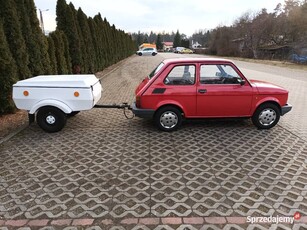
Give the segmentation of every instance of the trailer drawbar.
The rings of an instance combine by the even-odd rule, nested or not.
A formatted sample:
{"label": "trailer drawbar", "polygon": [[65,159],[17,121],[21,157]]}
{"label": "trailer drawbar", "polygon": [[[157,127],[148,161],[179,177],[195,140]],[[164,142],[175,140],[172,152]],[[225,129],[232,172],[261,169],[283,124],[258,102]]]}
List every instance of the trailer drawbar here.
{"label": "trailer drawbar", "polygon": [[98,104],[94,105],[94,108],[110,108],[123,109],[124,113],[124,115],[127,119],[131,119],[134,118],[134,114],[132,112],[132,116],[129,117],[127,114],[127,110],[132,110],[131,106],[126,103],[121,103],[123,104],[118,104],[104,105],[100,105]]}

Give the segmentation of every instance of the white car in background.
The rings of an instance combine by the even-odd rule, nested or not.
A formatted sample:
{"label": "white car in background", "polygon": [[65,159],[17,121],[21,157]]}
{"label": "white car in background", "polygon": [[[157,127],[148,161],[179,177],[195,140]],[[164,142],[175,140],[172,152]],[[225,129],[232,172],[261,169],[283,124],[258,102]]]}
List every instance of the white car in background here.
{"label": "white car in background", "polygon": [[137,51],[136,54],[140,56],[146,55],[150,55],[154,56],[158,53],[157,52],[156,48],[144,48],[142,49]]}

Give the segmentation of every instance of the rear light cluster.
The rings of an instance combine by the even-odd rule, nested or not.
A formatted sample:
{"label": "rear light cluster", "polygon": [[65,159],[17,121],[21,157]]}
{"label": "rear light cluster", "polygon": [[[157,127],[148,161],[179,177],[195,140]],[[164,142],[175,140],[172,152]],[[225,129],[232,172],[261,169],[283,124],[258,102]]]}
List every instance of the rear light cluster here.
{"label": "rear light cluster", "polygon": [[141,104],[141,96],[136,96],[136,107],[140,108]]}

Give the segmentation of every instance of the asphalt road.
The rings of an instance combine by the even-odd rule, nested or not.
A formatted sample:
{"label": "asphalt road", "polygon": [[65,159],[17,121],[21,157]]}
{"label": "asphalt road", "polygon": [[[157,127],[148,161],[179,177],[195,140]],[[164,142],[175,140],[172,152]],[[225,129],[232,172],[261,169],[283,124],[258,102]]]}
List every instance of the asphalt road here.
{"label": "asphalt road", "polygon": [[[0,145],[0,229],[98,229],[274,229],[307,229],[307,152],[306,135],[307,127],[305,111],[306,105],[306,72],[267,65],[234,61],[248,78],[265,80],[279,84],[290,91],[289,103],[293,104],[293,111],[283,117],[277,126],[269,130],[257,130],[249,120],[205,121],[193,121],[185,122],[180,130],[172,133],[159,132],[150,121],[137,118],[126,120],[121,110],[113,109],[94,109],[83,112],[68,120],[67,125],[60,133],[44,133],[35,123]],[[133,56],[96,75],[101,78],[104,89],[101,103],[134,102],[134,90],[141,80],[163,59],[183,56],[175,54],[159,54],[154,57],[143,57]],[[247,223],[247,217],[293,217],[298,211],[302,217],[292,223]]]}

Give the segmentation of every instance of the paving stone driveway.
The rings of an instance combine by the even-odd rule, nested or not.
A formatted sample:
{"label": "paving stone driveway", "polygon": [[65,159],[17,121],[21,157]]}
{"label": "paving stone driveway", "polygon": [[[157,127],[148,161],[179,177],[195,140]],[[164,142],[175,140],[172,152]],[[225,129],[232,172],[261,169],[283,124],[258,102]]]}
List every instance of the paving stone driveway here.
{"label": "paving stone driveway", "polygon": [[[22,131],[0,146],[0,229],[138,229],[307,229],[307,170],[306,166],[307,152],[306,139],[289,130],[286,125],[281,124],[271,130],[259,131],[248,120],[206,121],[187,121],[180,130],[172,133],[166,133],[156,130],[151,121],[136,118],[131,120],[125,119],[121,110],[111,109],[93,109],[70,119],[62,132],[51,134],[45,133],[34,124]],[[154,57],[131,57],[107,74],[101,74],[104,90],[104,95],[101,103],[109,103],[132,102],[134,89],[140,80],[162,59],[161,54]],[[299,220],[295,220],[293,224],[286,223],[272,224],[249,224],[246,217],[292,216],[298,211],[303,217]]]}

